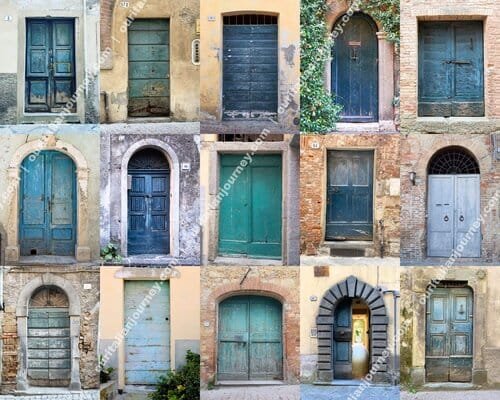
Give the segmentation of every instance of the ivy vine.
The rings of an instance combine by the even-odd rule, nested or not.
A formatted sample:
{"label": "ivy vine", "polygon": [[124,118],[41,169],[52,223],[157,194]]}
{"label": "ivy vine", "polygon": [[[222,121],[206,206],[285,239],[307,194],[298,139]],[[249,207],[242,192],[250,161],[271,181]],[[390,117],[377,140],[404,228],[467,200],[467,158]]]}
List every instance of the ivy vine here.
{"label": "ivy vine", "polygon": [[[325,66],[332,55],[332,50],[334,43],[327,24],[327,15],[330,10],[329,2],[325,0],[302,0],[301,5],[301,121],[301,131],[307,133],[325,133],[333,131],[339,119],[342,107],[334,102],[334,95],[325,88],[324,79]],[[348,4],[353,11],[362,11],[370,15],[376,20],[380,22],[387,35],[387,39],[397,44],[399,43],[399,19],[400,13],[399,0],[348,0]]]}

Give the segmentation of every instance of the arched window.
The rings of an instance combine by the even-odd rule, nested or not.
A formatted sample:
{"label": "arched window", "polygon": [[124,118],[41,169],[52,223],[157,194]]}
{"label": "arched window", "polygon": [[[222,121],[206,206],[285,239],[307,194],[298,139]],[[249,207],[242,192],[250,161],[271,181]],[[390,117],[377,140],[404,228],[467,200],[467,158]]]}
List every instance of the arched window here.
{"label": "arched window", "polygon": [[434,155],[430,161],[428,173],[431,175],[444,175],[467,174],[479,174],[480,172],[479,166],[473,155],[465,149],[458,147],[448,147],[441,150]]}

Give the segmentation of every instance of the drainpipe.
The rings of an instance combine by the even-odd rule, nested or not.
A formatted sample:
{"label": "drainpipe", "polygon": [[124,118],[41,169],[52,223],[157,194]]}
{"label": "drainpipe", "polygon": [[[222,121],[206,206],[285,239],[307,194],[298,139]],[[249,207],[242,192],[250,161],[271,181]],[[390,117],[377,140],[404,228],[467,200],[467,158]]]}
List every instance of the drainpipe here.
{"label": "drainpipe", "polygon": [[384,220],[382,219],[379,220],[380,240],[380,257],[383,258],[384,258],[385,248],[385,229]]}
{"label": "drainpipe", "polygon": [[[398,309],[398,300],[400,297],[400,292],[397,290],[384,290],[383,292],[384,294],[388,293],[392,293],[393,301],[394,328],[393,337],[394,337],[393,344],[393,371],[399,371],[399,362],[395,361],[400,357],[396,357],[397,351],[398,326],[399,322],[399,316],[397,311]],[[393,384],[397,384],[395,377],[393,379]]]}

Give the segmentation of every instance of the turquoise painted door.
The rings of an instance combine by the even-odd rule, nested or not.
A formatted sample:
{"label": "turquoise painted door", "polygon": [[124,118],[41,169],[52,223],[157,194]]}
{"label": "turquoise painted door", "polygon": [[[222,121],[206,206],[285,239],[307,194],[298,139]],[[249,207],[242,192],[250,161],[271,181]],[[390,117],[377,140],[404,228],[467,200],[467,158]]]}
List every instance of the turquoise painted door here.
{"label": "turquoise painted door", "polygon": [[[68,19],[26,19],[27,35],[26,62],[25,111],[30,112],[58,112],[62,111],[75,92],[75,79],[76,75],[75,60],[75,45],[74,20]],[[69,111],[76,112],[76,102]]]}
{"label": "turquoise painted door", "polygon": [[343,32],[335,40],[332,65],[332,92],[335,96],[335,101],[343,107],[341,118],[343,122],[372,122],[378,120],[378,42],[376,25],[369,16],[359,13],[351,16],[346,24],[344,16],[338,23]]}
{"label": "turquoise painted door", "polygon": [[426,377],[428,382],[472,382],[473,350],[473,294],[469,287],[444,287],[442,288],[435,288],[427,302],[426,362]]}
{"label": "turquoise painted door", "polygon": [[166,116],[170,115],[170,71],[169,62],[170,58],[169,39],[169,19],[135,19],[129,27],[128,36],[128,61],[129,87],[128,112],[131,117]]}
{"label": "turquoise painted door", "polygon": [[[241,167],[240,163],[244,160],[244,155],[227,154],[220,157],[220,193],[228,193],[223,198],[220,205],[219,224],[219,254],[229,256],[237,255],[258,258],[265,258],[280,259],[282,254],[282,159],[280,155],[254,155],[252,162],[245,167]],[[229,184],[229,191],[223,188]]]}
{"label": "turquoise painted door", "polygon": [[53,386],[64,387],[69,385],[71,369],[70,318],[67,297],[62,291],[54,288],[44,288],[37,292],[30,302],[28,321],[28,377],[32,386]]}
{"label": "turquoise painted door", "polygon": [[333,359],[334,379],[352,379],[352,299],[346,299],[341,301],[335,310],[333,332]]}
{"label": "turquoise painted door", "polygon": [[[125,318],[124,323],[126,328],[129,321],[137,321],[136,326],[132,326],[125,339],[125,384],[134,385],[153,385],[157,383],[159,377],[166,374],[170,367],[170,294],[169,283],[165,281],[125,281]],[[139,314],[138,320],[133,316]]]}
{"label": "turquoise painted door", "polygon": [[69,157],[62,153],[54,151],[43,151],[36,155],[30,155],[23,161],[21,169],[20,214],[19,238],[22,256],[37,255],[48,255],[71,256],[75,254],[76,234],[76,172],[74,163]]}
{"label": "turquoise painted door", "polygon": [[253,296],[235,296],[224,301],[219,305],[218,374],[218,381],[231,380],[283,380],[282,310],[282,306],[277,300],[265,297]]}
{"label": "turquoise painted door", "polygon": [[484,86],[483,21],[457,21],[455,22],[429,22],[421,23],[419,30],[419,103],[418,110],[420,116],[438,116],[447,117],[454,116],[463,117],[484,116]]}
{"label": "turquoise painted door", "polygon": [[328,152],[327,192],[326,235],[326,240],[371,240],[373,235],[373,151],[341,151],[333,150]]}

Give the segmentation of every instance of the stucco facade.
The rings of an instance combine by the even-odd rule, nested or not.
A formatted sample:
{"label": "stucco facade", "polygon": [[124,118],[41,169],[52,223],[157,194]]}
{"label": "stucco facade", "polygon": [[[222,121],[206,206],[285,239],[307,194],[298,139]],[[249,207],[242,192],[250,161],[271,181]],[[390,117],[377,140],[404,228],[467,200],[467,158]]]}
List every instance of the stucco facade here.
{"label": "stucco facade", "polygon": [[[0,68],[0,91],[2,95],[0,102],[0,124],[4,125],[22,123],[62,123],[66,122],[75,123],[97,123],[99,119],[99,65],[98,42],[99,1],[72,0],[67,2],[49,1],[4,1],[0,7],[0,11],[3,17],[1,24],[0,44],[4,50],[4,58]],[[26,78],[27,30],[26,26],[28,19],[40,18],[51,20],[63,18],[74,21],[74,59],[75,71],[71,71],[74,75],[74,87],[72,93],[66,93],[68,99],[77,94],[76,107],[71,106],[63,112],[29,112],[25,109],[26,85]]]}

